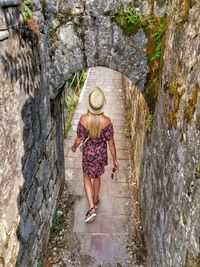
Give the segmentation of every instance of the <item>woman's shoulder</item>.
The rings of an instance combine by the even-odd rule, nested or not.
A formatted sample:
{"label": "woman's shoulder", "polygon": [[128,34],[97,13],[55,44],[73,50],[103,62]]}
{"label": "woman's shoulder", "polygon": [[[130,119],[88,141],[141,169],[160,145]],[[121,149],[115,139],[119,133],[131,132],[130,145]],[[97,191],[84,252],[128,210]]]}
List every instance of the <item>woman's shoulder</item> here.
{"label": "woman's shoulder", "polygon": [[86,127],[87,121],[87,114],[83,114],[83,116],[82,114],[79,120],[80,123],[85,127]]}
{"label": "woman's shoulder", "polygon": [[111,125],[111,120],[108,116],[104,115],[104,123],[105,127],[109,125],[110,123]]}

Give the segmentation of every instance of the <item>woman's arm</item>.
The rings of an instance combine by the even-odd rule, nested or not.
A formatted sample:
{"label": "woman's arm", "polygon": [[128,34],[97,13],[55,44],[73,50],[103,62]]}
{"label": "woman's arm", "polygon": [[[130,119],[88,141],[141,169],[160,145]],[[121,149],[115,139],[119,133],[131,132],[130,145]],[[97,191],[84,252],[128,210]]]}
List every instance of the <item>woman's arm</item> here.
{"label": "woman's arm", "polygon": [[76,138],[73,145],[71,147],[72,152],[75,152],[77,148],[80,144],[81,143],[81,139],[78,137],[76,137]]}
{"label": "woman's arm", "polygon": [[110,151],[113,161],[113,165],[115,169],[115,170],[119,170],[119,165],[117,159],[116,153],[116,149],[115,142],[113,138],[111,138],[108,142]]}

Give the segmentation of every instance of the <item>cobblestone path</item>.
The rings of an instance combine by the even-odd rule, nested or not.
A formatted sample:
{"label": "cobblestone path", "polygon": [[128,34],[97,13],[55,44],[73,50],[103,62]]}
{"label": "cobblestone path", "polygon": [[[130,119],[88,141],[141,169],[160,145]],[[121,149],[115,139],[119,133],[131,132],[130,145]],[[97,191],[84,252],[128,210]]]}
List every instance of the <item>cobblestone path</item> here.
{"label": "cobblestone path", "polygon": [[[73,206],[74,209],[70,216],[73,214],[74,218],[68,226],[64,237],[64,241],[68,246],[63,244],[63,249],[55,253],[60,253],[61,263],[52,266],[76,266],[105,267],[112,266],[121,267],[136,266],[133,261],[134,256],[130,248],[133,244],[131,233],[134,222],[133,202],[130,177],[131,169],[131,162],[129,156],[128,142],[124,136],[125,128],[123,98],[122,81],[121,74],[112,70],[101,67],[91,68],[86,83],[80,97],[69,133],[64,145],[65,147],[65,179],[71,195],[76,196],[76,200]],[[105,114],[110,117],[114,127],[116,146],[120,169],[112,181],[111,177],[112,161],[108,148],[109,163],[104,174],[101,178],[101,189],[100,194],[101,204],[97,212],[97,216],[92,223],[85,224],[84,219],[88,207],[83,185],[81,158],[81,153],[78,148],[77,153],[72,153],[70,149],[76,135],[76,130],[77,124],[81,115],[86,112],[86,99],[87,91],[93,86],[98,86],[103,89],[106,96],[107,102],[105,110]],[[78,253],[80,254],[77,259],[77,252],[72,253],[74,238],[74,234],[76,237],[76,241],[79,248]]]}

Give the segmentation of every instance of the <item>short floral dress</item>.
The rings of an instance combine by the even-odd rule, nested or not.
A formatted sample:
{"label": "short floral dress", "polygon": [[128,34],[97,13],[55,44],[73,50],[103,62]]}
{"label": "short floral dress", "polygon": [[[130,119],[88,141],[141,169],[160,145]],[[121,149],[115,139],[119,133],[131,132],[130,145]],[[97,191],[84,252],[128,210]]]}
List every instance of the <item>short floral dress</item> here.
{"label": "short floral dress", "polygon": [[77,135],[82,141],[87,140],[86,141],[83,145],[83,152],[82,161],[83,173],[87,176],[91,178],[97,178],[101,176],[104,172],[105,171],[105,167],[108,163],[107,150],[107,141],[108,141],[113,137],[114,133],[113,127],[112,123],[108,124],[106,127],[101,130],[100,136],[94,139],[89,138],[87,141],[89,131],[81,124],[80,120],[77,127]]}

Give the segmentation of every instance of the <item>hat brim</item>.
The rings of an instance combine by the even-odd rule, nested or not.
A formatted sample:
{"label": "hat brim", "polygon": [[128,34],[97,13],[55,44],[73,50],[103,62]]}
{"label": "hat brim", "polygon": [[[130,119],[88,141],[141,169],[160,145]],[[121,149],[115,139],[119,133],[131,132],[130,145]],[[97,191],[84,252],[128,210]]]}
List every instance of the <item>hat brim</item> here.
{"label": "hat brim", "polygon": [[104,104],[100,109],[96,110],[92,109],[92,108],[89,104],[89,102],[87,108],[89,111],[90,112],[93,114],[98,115],[104,112]]}

